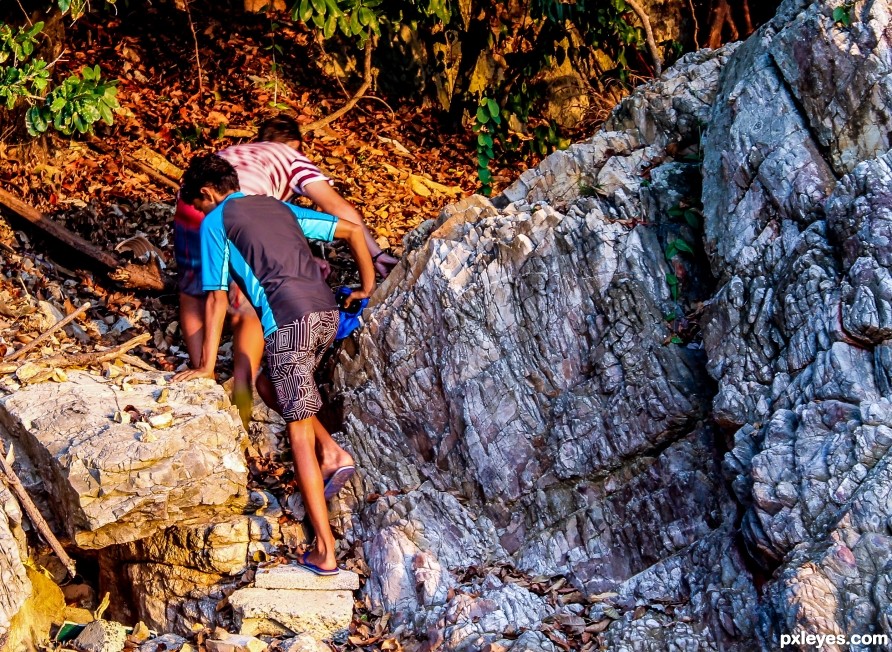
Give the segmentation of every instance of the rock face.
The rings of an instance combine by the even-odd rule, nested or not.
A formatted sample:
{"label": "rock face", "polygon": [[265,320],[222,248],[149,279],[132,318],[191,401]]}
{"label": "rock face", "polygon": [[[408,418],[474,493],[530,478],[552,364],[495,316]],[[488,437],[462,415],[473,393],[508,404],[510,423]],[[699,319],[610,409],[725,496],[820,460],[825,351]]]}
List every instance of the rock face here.
{"label": "rock face", "polygon": [[889,221],[892,202],[892,158],[888,155],[892,61],[889,2],[856,3],[851,9],[852,27],[833,21],[831,4],[814,3],[805,8],[788,1],[772,24],[740,48],[726,74],[710,125],[704,163],[705,242],[719,286],[705,317],[704,338],[712,374],[719,382],[714,414],[726,427],[738,429],[726,464],[740,502],[747,506],[741,530],[756,559],[773,572],[759,629],[762,646],[775,647],[781,634],[815,631],[830,634],[892,633],[886,593],[892,559],[889,450],[892,445],[892,387],[889,383],[890,274]]}
{"label": "rock face", "polygon": [[353,450],[364,472],[353,486],[357,495],[377,494],[370,504],[354,499],[354,529],[373,574],[365,589],[372,604],[393,613],[396,624],[447,650],[479,649],[490,643],[521,651],[517,629],[542,630],[542,620],[573,616],[524,587],[489,575],[469,580],[462,569],[507,564],[530,575],[565,576],[581,591],[609,596],[589,607],[586,617],[605,624],[600,643],[608,650],[776,650],[784,633],[892,634],[889,448],[892,444],[892,304],[890,104],[890,2],[857,2],[848,9],[852,25],[834,19],[832,3],[788,0],[770,23],[741,45],[691,55],[622,102],[599,135],[548,158],[492,202],[475,196],[449,207],[414,245],[367,313],[355,356],[344,353],[336,381]]}
{"label": "rock face", "polygon": [[191,526],[171,527],[143,540],[109,547],[100,552],[101,590],[112,593],[110,615],[122,622],[144,621],[152,629],[188,634],[196,624],[227,627],[232,625],[231,612],[218,608],[222,600],[242,583],[242,576],[256,558],[265,558],[281,541],[278,520],[281,510],[272,510],[262,514],[243,515]]}
{"label": "rock face", "polygon": [[18,503],[8,489],[0,486],[0,649],[15,649],[15,641],[10,641],[10,630],[13,619],[32,593],[32,585],[23,562],[27,557],[27,550],[20,525],[21,525],[22,514]]}
{"label": "rock face", "polygon": [[33,469],[26,474],[42,484],[41,491],[53,497],[49,504],[60,527],[81,548],[100,548],[144,538],[172,524],[185,525],[213,516],[242,512],[247,502],[247,470],[243,455],[246,437],[220,386],[209,382],[168,386],[160,374],[125,378],[116,382],[76,371],[66,383],[43,383],[25,387],[0,400],[0,436],[13,443],[18,455],[26,457]]}

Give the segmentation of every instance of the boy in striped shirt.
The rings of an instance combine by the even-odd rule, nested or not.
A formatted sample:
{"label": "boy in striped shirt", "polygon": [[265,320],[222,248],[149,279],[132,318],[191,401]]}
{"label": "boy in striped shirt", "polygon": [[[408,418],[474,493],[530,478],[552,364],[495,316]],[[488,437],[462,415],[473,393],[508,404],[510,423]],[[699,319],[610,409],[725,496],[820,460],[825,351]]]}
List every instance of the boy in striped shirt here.
{"label": "boy in striped shirt", "polygon": [[[265,195],[286,201],[297,194],[307,196],[323,211],[359,225],[376,269],[385,277],[397,262],[378,247],[356,209],[333,189],[328,178],[296,148],[300,143],[299,125],[291,118],[280,116],[262,123],[259,133],[259,142],[237,145],[223,150],[218,154],[236,169],[242,192],[247,195]],[[206,296],[201,287],[200,224],[205,215],[178,198],[174,229],[180,305],[180,325],[192,365],[198,365],[204,329],[204,307]],[[253,380],[258,372],[263,350],[262,330],[252,308],[234,284],[230,292],[230,311],[233,329],[233,401],[238,407],[246,426],[251,414]]]}

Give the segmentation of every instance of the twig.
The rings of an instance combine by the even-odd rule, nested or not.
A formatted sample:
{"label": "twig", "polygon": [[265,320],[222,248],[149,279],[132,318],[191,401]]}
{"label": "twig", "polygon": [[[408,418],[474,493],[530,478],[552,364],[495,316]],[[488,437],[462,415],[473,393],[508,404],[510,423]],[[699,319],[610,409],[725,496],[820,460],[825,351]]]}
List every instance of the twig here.
{"label": "twig", "polygon": [[198,78],[199,84],[198,93],[201,94],[204,92],[203,77],[203,71],[200,63],[199,52],[199,46],[196,32],[191,14],[190,5],[190,0],[182,0],[187,14],[188,21],[193,37],[195,52],[196,65],[198,72]]}
{"label": "twig", "polygon": [[45,341],[54,333],[61,328],[67,325],[91,307],[90,301],[84,303],[81,307],[67,316],[59,320],[45,332],[35,339],[28,343],[8,357],[6,358],[6,362],[11,362],[21,357],[28,352],[32,350]]}
{"label": "twig", "polygon": [[395,121],[395,113],[391,106],[385,101],[383,99],[376,96],[367,95],[360,99],[369,100],[375,100],[380,102],[390,111],[392,116],[391,119]]}
{"label": "twig", "polygon": [[693,37],[694,42],[695,46],[695,50],[699,50],[700,48],[698,37],[699,27],[695,8],[692,0],[688,0],[694,26]]}
{"label": "twig", "polygon": [[25,9],[21,2],[21,0],[17,0],[19,8],[21,9],[29,25],[29,26],[33,26],[33,23],[29,15]]}
{"label": "twig", "polygon": [[137,357],[129,354],[122,354],[119,359],[129,365],[136,367],[145,371],[155,372],[159,371],[158,368],[154,367]]}
{"label": "twig", "polygon": [[100,153],[113,156],[118,153],[126,164],[136,168],[162,184],[167,186],[175,190],[179,190],[180,185],[174,180],[159,172],[150,166],[145,164],[126,153],[122,152],[111,152],[95,137],[88,139],[88,145]]}
{"label": "twig", "polygon": [[53,551],[66,568],[72,577],[76,577],[76,569],[74,561],[68,556],[61,544],[32,500],[11,466],[6,460],[6,452],[4,444],[0,439],[0,467],[10,488],[16,495],[22,507],[37,530],[50,546]]}
{"label": "twig", "polygon": [[[137,346],[148,342],[151,338],[151,334],[145,333],[131,339],[124,343],[102,352],[83,353],[70,356],[58,355],[32,361],[35,364],[56,367],[83,367],[113,360],[121,356]],[[0,364],[0,374],[6,374],[16,372],[20,365],[15,363]]]}
{"label": "twig", "polygon": [[634,0],[626,0],[627,4],[631,7],[643,24],[645,31],[646,41],[655,65],[656,76],[660,76],[662,72],[662,60],[655,42],[649,18],[643,7]]}
{"label": "twig", "polygon": [[303,126],[300,132],[305,133],[321,129],[340,117],[353,108],[372,84],[372,68],[371,64],[373,47],[373,39],[371,36],[366,40],[364,64],[363,83],[353,96],[348,100],[344,106],[326,117]]}

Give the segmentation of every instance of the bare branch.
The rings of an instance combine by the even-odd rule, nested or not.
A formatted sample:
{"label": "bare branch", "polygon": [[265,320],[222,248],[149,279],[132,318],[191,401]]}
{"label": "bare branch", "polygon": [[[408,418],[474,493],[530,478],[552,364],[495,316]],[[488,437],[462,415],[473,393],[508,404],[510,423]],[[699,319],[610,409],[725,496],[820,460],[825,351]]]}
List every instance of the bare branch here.
{"label": "bare branch", "polygon": [[626,0],[626,3],[631,7],[643,24],[645,31],[646,41],[655,65],[656,76],[661,75],[663,62],[655,42],[649,18],[643,7],[634,0]]}
{"label": "bare branch", "polygon": [[326,117],[303,126],[300,132],[305,133],[321,129],[342,116],[352,109],[358,102],[366,92],[372,83],[372,67],[371,63],[373,48],[373,37],[370,35],[366,42],[365,47],[363,82],[352,98],[349,99],[344,106]]}

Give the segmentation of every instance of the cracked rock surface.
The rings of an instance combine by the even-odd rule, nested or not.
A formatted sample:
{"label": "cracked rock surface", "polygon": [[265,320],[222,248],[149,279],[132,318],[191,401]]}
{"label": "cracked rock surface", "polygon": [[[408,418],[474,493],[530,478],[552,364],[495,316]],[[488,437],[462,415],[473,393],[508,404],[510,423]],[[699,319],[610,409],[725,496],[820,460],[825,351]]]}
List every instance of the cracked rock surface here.
{"label": "cracked rock surface", "polygon": [[[369,503],[353,500],[353,537],[362,543],[373,575],[365,589],[372,603],[395,613],[395,622],[445,649],[525,649],[508,621],[539,635],[561,610],[518,592],[510,593],[461,573],[468,565],[507,564],[530,575],[564,576],[584,593],[609,597],[592,602],[586,617],[603,624],[600,642],[610,650],[773,650],[784,633],[892,634],[889,606],[892,414],[892,154],[888,152],[892,57],[889,1],[854,2],[851,27],[833,19],[834,3],[788,0],[772,21],[743,43],[690,55],[622,102],[600,133],[546,159],[493,201],[473,196],[446,208],[438,221],[408,239],[410,251],[369,310],[354,353],[343,353],[337,382],[351,444],[364,473],[354,484],[355,497],[375,494]],[[665,255],[677,237],[693,245],[692,255]],[[702,206],[702,220],[677,220],[682,208]],[[680,310],[702,329],[681,330]]]}

